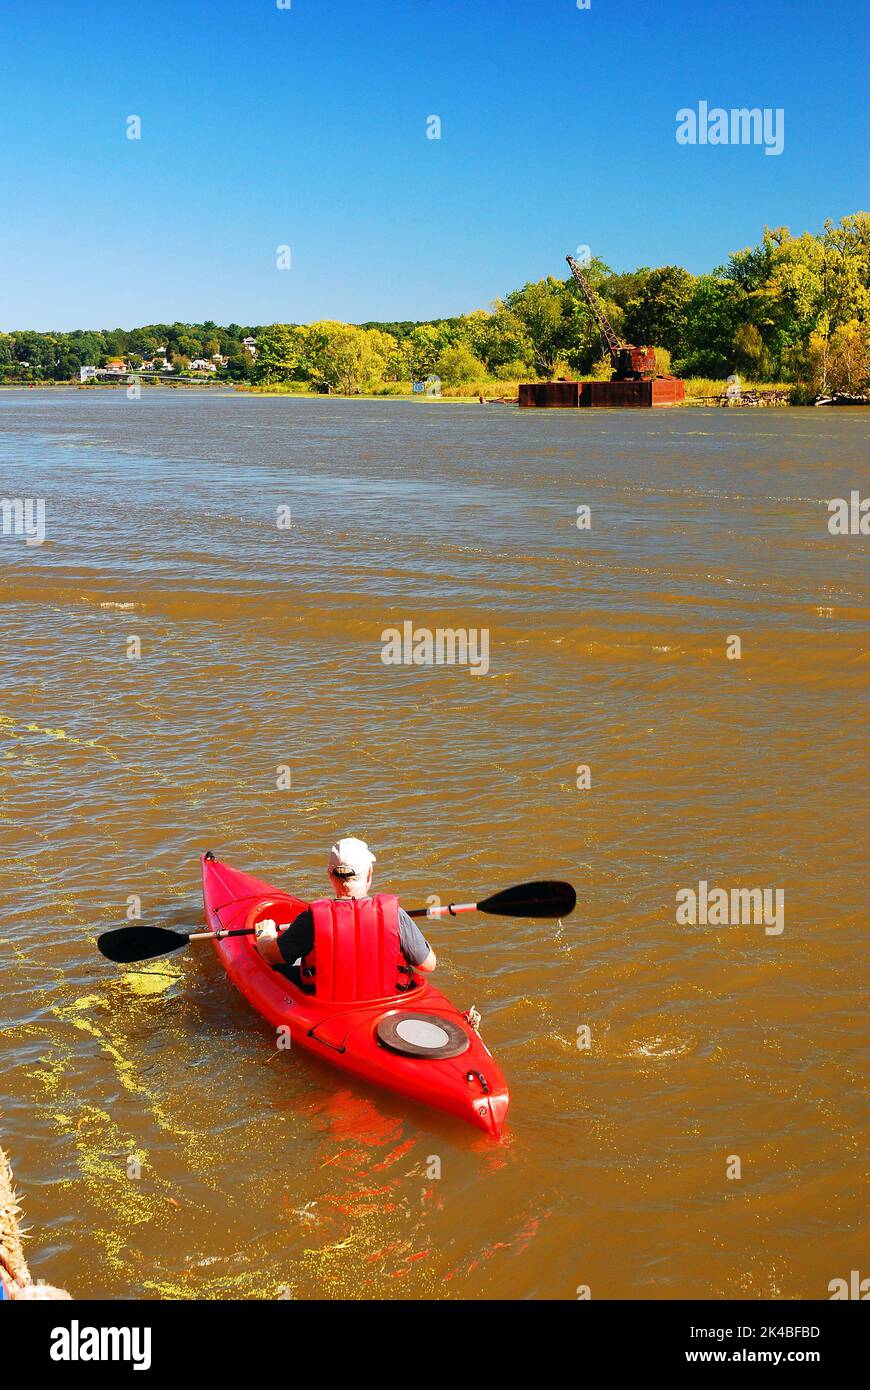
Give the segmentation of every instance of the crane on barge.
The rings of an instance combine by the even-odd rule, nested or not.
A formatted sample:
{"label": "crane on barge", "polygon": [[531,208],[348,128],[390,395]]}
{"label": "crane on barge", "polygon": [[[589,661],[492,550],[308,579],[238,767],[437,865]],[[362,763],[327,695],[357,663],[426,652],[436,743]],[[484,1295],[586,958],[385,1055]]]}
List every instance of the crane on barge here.
{"label": "crane on barge", "polygon": [[610,356],[612,371],[611,381],[628,381],[649,380],[657,376],[657,368],[654,350],[650,347],[640,347],[620,341],[605,314],[602,306],[591,284],[572,256],[568,255],[566,260],[593,314],[603,343]]}

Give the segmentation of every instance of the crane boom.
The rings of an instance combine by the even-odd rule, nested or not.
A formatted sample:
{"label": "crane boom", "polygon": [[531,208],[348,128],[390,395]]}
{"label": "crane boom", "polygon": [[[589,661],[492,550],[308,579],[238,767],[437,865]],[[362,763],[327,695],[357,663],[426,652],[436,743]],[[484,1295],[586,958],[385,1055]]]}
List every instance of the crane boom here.
{"label": "crane boom", "polygon": [[588,279],[572,256],[568,255],[566,260],[595,318],[600,335],[610,355],[612,370],[612,380],[631,380],[648,379],[656,375],[657,370],[654,349],[646,347],[638,347],[620,341],[606,316],[599,300]]}
{"label": "crane boom", "polygon": [[598,328],[605,345],[612,355],[622,346],[607,318],[591,285],[572,256],[568,255],[566,260],[576,281],[580,286],[586,300],[596,320]]}

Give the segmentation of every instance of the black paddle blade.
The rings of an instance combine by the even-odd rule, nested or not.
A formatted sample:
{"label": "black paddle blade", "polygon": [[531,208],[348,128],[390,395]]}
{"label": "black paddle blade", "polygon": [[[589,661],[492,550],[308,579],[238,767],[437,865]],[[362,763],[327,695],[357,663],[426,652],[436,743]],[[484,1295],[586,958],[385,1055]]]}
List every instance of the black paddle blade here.
{"label": "black paddle blade", "polygon": [[515,886],[502,891],[477,904],[478,912],[510,916],[548,918],[559,918],[571,914],[576,904],[576,891],[570,883],[557,881],[540,881]]}
{"label": "black paddle blade", "polygon": [[146,960],[179,949],[187,944],[189,936],[165,928],[142,926],[131,926],[111,930],[100,935],[97,941],[98,948],[105,957],[117,963],[130,963]]}

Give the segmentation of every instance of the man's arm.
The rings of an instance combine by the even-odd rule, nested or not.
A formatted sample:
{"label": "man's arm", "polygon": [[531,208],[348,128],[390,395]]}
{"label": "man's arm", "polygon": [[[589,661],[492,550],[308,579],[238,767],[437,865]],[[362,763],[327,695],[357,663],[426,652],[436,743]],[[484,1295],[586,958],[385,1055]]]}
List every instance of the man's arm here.
{"label": "man's arm", "polygon": [[279,934],[274,922],[267,920],[258,925],[255,941],[257,949],[263,958],[272,966],[291,965],[311,952],[314,942],[314,928],[310,910],[305,909],[288,927]]}
{"label": "man's arm", "polygon": [[435,954],[414,921],[404,910],[399,908],[399,928],[401,949],[408,963],[426,974],[434,971],[437,961]]}

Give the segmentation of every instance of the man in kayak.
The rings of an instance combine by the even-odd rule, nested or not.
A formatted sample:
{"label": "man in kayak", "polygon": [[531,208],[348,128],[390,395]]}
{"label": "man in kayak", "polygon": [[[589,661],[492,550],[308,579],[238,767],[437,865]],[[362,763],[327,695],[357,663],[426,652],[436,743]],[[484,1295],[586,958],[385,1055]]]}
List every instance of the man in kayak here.
{"label": "man in kayak", "polygon": [[[310,964],[315,956],[315,920],[311,909],[306,909],[286,928],[279,931],[274,921],[267,919],[257,924],[255,940],[256,948],[264,959],[298,986],[304,987],[303,972],[313,974]],[[328,866],[328,873],[335,901],[347,899],[362,901],[369,900],[375,858],[365,842],[353,836],[339,840],[331,849]],[[428,974],[436,968],[436,956],[413,920],[402,908],[398,907],[398,944],[406,966]]]}

